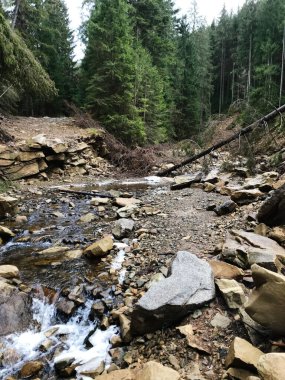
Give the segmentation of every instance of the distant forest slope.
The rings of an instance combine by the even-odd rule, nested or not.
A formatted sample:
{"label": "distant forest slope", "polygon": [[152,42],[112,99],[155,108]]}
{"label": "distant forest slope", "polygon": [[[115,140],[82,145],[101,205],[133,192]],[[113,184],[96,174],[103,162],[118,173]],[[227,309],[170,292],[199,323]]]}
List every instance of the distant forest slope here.
{"label": "distant forest slope", "polygon": [[[207,26],[197,11],[197,4],[194,0],[188,16],[179,17],[172,0],[86,0],[90,16],[82,25],[81,36],[86,46],[85,57],[75,66],[73,51],[74,42],[69,24],[67,9],[63,0],[6,0],[5,17],[22,38],[54,82],[59,96],[53,101],[47,100],[44,106],[33,107],[33,111],[38,113],[61,114],[65,112],[65,100],[73,103],[92,114],[107,130],[129,145],[141,145],[194,137],[201,132],[212,115],[237,111],[241,112],[240,122],[244,124],[251,122],[285,102],[284,66],[285,58],[285,0],[247,0],[236,14],[229,14],[224,7],[217,21]],[[21,89],[28,94],[27,99],[37,100],[28,92],[32,88],[29,84],[22,83]],[[19,112],[32,113],[31,107],[20,102]],[[5,49],[6,59],[10,59],[10,51],[3,42],[1,49]],[[2,76],[4,83],[9,82],[9,72],[5,71]],[[39,85],[43,91],[47,87]]]}

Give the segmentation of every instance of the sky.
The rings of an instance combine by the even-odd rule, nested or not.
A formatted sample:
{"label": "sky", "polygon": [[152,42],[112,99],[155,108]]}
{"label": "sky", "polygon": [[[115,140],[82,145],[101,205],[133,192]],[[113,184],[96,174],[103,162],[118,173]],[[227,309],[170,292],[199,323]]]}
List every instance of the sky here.
{"label": "sky", "polygon": [[[246,0],[197,0],[199,12],[206,20],[209,24],[216,18],[218,17],[224,5],[228,11],[236,11]],[[82,14],[81,9],[82,0],[65,0],[67,6],[69,11],[69,15],[71,23],[71,27],[73,30],[77,30],[81,23],[82,18]],[[192,0],[175,0],[177,8],[181,9],[181,13],[186,14],[191,7]],[[78,60],[83,57],[83,46],[80,42],[78,36],[75,36],[76,38],[75,58]]]}

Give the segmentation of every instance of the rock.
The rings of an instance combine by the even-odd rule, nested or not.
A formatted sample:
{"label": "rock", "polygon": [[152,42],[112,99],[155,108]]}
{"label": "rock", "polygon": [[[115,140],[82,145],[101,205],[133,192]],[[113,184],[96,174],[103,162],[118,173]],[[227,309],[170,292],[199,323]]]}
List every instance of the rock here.
{"label": "rock", "polygon": [[270,226],[276,226],[280,225],[285,224],[285,184],[278,189],[274,191],[271,195],[262,205],[258,212],[257,216],[259,221],[266,224]]}
{"label": "rock", "polygon": [[9,228],[2,226],[0,226],[0,237],[4,243],[5,242],[6,242],[13,238],[15,235]]}
{"label": "rock", "polygon": [[15,215],[17,212],[18,200],[19,199],[8,196],[1,196],[0,194],[0,218],[3,218],[7,215],[5,214]]}
{"label": "rock", "polygon": [[39,166],[39,162],[38,161],[32,162],[33,161],[26,163],[19,163],[18,165],[14,165],[5,170],[6,171],[8,178],[12,180],[16,180],[28,177],[33,176],[39,173],[41,170]]}
{"label": "rock", "polygon": [[72,314],[75,309],[75,303],[72,301],[68,300],[65,298],[61,297],[56,304],[56,306],[57,310],[63,313],[68,316]]}
{"label": "rock", "polygon": [[203,180],[203,182],[208,183],[215,184],[219,182],[220,180],[220,178],[218,176],[218,170],[216,169],[212,169],[214,170],[211,170]]}
{"label": "rock", "polygon": [[188,175],[178,176],[174,178],[175,184],[171,185],[171,190],[176,190],[183,189],[189,187],[194,183],[200,182],[202,178],[202,174],[203,173],[199,172],[192,175]]}
{"label": "rock", "polygon": [[110,203],[110,198],[106,198],[96,197],[91,199],[90,204],[93,205],[97,206],[101,204],[102,205],[108,205],[106,204]]}
{"label": "rock", "polygon": [[258,188],[262,191],[268,191],[272,190],[274,182],[278,179],[279,175],[277,172],[267,172],[260,174],[255,176],[255,177],[245,179],[244,186],[243,184],[244,189],[253,189]]}
{"label": "rock", "polygon": [[67,252],[70,248],[66,246],[56,246],[45,249],[44,251],[39,251],[38,254],[43,255],[54,255],[62,253]]}
{"label": "rock", "polygon": [[16,266],[10,265],[0,265],[0,277],[8,279],[11,278],[18,278],[19,276],[19,270]]}
{"label": "rock", "polygon": [[17,332],[22,331],[28,327],[32,319],[31,306],[31,300],[28,294],[21,292],[15,287],[8,284],[3,281],[0,281],[0,336],[8,335],[8,334]]}
{"label": "rock", "polygon": [[281,244],[284,243],[285,243],[285,227],[274,227],[270,233],[269,234],[269,238],[270,238],[276,241]]}
{"label": "rock", "polygon": [[23,224],[27,222],[28,220],[27,216],[21,215],[17,215],[15,220],[16,224]]}
{"label": "rock", "polygon": [[96,218],[96,216],[92,213],[87,213],[87,214],[80,217],[80,222],[85,223],[89,223],[95,220]]}
{"label": "rock", "polygon": [[214,298],[215,294],[215,289],[213,275],[211,268],[207,262],[186,251],[180,251],[177,254],[171,266],[170,276],[153,285],[143,296],[136,305],[131,317],[131,332],[134,334],[143,334],[147,332],[151,332],[169,325],[185,316],[192,311]]}
{"label": "rock", "polygon": [[211,266],[214,276],[215,279],[242,279],[244,275],[244,271],[239,268],[235,266],[221,261],[215,260],[211,260],[209,261],[208,261],[210,266]]}
{"label": "rock", "polygon": [[20,377],[25,379],[36,375],[39,371],[43,369],[44,366],[42,362],[38,361],[32,361],[27,363],[21,368],[20,373]]}
{"label": "rock", "polygon": [[109,235],[87,247],[84,251],[84,254],[91,256],[100,257],[106,255],[113,247],[113,240],[111,236]]}
{"label": "rock", "polygon": [[254,233],[258,234],[259,235],[264,236],[266,237],[268,233],[269,229],[270,228],[265,225],[266,224],[261,223],[257,225],[256,226],[254,229]]}
{"label": "rock", "polygon": [[94,379],[98,378],[96,377],[103,373],[105,366],[104,361],[101,361],[98,365],[98,359],[96,358],[94,359],[92,361],[92,359],[85,364],[82,365],[76,368],[76,372],[82,376],[86,376],[93,379]]}
{"label": "rock", "polygon": [[261,379],[257,377],[256,378],[254,373],[247,370],[242,369],[238,368],[229,368],[227,372],[227,374],[229,374],[231,379],[244,380],[259,380]]}
{"label": "rock", "polygon": [[256,288],[255,288],[250,295],[248,301],[245,305],[245,310],[253,320],[272,331],[273,335],[285,336],[285,323],[284,325],[285,317],[285,277],[281,275],[268,270],[257,265],[252,265],[252,274]]}
{"label": "rock", "polygon": [[205,181],[204,186],[203,188],[205,192],[211,192],[215,190],[216,186],[214,184],[207,182],[206,183]]}
{"label": "rock", "polygon": [[137,199],[133,198],[116,198],[115,203],[117,206],[122,207],[129,207],[127,206],[137,205],[141,203],[141,201]]}
{"label": "rock", "polygon": [[104,314],[105,310],[105,306],[103,302],[104,301],[99,300],[93,304],[91,309],[90,316],[90,317],[93,321],[95,318],[102,317]]}
{"label": "rock", "polygon": [[212,322],[210,322],[213,327],[222,328],[220,329],[225,329],[231,324],[231,320],[227,317],[219,313],[217,313],[211,321]]}
{"label": "rock", "polygon": [[135,376],[134,371],[133,371],[129,369],[123,369],[119,370],[115,370],[107,374],[99,375],[101,376],[96,377],[96,380],[135,380]]}
{"label": "rock", "polygon": [[238,337],[235,337],[233,341],[230,346],[228,354],[225,360],[225,364],[227,368],[231,367],[231,366],[247,370],[256,372],[256,368],[260,357],[264,354],[262,351],[255,347],[245,340]]}
{"label": "rock", "polygon": [[145,363],[141,371],[138,372],[135,379],[138,380],[177,380],[181,377],[180,376],[178,372],[168,367],[163,366],[159,363],[152,361]]}
{"label": "rock", "polygon": [[185,335],[187,340],[188,346],[189,346],[200,351],[205,353],[210,354],[211,351],[199,337],[195,336],[193,330],[192,325],[188,324],[189,325],[180,326],[176,328],[176,329],[180,331],[181,334]]}
{"label": "rock", "polygon": [[265,380],[285,380],[285,353],[270,353],[260,356],[257,366],[258,372],[262,379]]}
{"label": "rock", "polygon": [[130,321],[124,314],[120,314],[119,317],[121,331],[121,335],[124,342],[130,342],[132,338],[130,330]]}
{"label": "rock", "polygon": [[222,255],[225,260],[233,263],[243,268],[249,268],[252,264],[256,263],[262,266],[270,269],[277,270],[275,260],[277,255],[285,258],[285,250],[274,241],[271,239],[252,233],[239,230],[231,230],[228,234],[222,248]]}
{"label": "rock", "polygon": [[45,157],[44,153],[40,151],[33,151],[29,152],[20,152],[17,156],[17,161],[25,162],[27,161],[31,161],[38,158],[42,158]]}
{"label": "rock", "polygon": [[227,304],[230,309],[239,309],[245,302],[245,296],[244,291],[242,287],[237,281],[229,279],[218,279],[215,281],[225,300]]}
{"label": "rock", "polygon": [[231,199],[239,205],[243,205],[251,203],[259,199],[264,195],[260,190],[256,189],[251,189],[253,190],[240,190],[234,191],[231,195]]}
{"label": "rock", "polygon": [[228,201],[217,207],[216,206],[214,210],[217,215],[220,216],[224,215],[229,214],[236,210],[237,206],[237,204],[233,201]]}
{"label": "rock", "polygon": [[123,218],[116,221],[114,228],[112,230],[113,235],[118,239],[125,238],[123,237],[127,237],[130,235],[134,228],[134,221],[131,219],[127,219]]}
{"label": "rock", "polygon": [[117,211],[118,216],[121,218],[128,218],[130,217],[137,212],[139,208],[138,205],[139,204],[131,204],[131,205],[121,208]]}

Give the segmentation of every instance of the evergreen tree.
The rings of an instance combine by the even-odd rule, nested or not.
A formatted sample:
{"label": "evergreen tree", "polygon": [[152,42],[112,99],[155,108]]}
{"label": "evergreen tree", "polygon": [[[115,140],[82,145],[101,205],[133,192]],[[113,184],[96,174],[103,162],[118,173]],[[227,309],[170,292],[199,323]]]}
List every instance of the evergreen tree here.
{"label": "evergreen tree", "polygon": [[92,12],[90,20],[88,24],[88,41],[86,53],[83,64],[85,80],[88,84],[86,91],[86,98],[88,107],[96,117],[105,125],[108,130],[129,143],[144,142],[146,134],[144,124],[135,103],[135,83],[136,73],[134,44],[130,19],[130,7],[126,1],[122,0],[97,0]]}

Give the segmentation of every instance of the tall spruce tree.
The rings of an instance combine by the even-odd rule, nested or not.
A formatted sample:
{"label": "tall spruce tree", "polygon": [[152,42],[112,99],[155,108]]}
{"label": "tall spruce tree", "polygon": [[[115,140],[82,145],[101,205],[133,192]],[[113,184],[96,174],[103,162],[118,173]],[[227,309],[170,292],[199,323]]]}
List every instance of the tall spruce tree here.
{"label": "tall spruce tree", "polygon": [[94,6],[88,26],[88,39],[86,55],[83,61],[83,67],[84,73],[88,86],[86,90],[86,99],[88,107],[92,112],[96,118],[98,118],[108,130],[128,143],[143,142],[146,136],[145,127],[135,103],[135,82],[136,74],[134,42],[130,17],[130,5],[124,0],[98,0]]}

